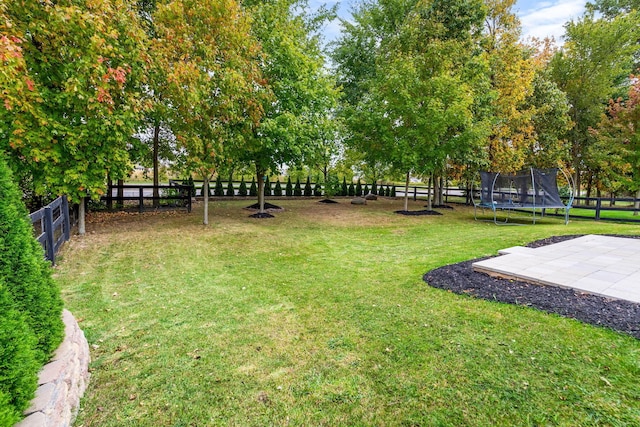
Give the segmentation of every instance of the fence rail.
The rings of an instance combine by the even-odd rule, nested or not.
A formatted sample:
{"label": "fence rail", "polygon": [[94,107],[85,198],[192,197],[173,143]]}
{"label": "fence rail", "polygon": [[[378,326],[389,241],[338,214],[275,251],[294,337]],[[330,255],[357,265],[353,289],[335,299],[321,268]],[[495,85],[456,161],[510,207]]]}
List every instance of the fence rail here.
{"label": "fence rail", "polygon": [[36,238],[43,248],[45,253],[45,258],[55,265],[55,257],[62,244],[70,239],[70,231],[71,223],[69,213],[69,206],[66,196],[61,196],[50,204],[37,211],[30,214],[30,218],[35,231],[38,234]]}
{"label": "fence rail", "polygon": [[[128,184],[117,186],[112,185],[108,187],[106,195],[101,197],[101,201],[105,203],[108,210],[133,208],[142,213],[147,209],[169,208],[184,207],[190,213],[192,208],[190,187],[173,182],[168,185],[160,185],[155,187],[152,185],[144,185]],[[158,190],[158,196],[154,196],[155,192],[154,189]]]}

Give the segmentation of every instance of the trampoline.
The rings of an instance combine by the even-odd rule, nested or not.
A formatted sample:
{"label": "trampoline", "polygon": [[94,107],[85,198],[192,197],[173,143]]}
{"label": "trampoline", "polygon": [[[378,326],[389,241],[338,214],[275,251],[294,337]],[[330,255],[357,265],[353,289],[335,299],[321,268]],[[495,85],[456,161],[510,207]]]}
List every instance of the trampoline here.
{"label": "trampoline", "polygon": [[[515,174],[507,174],[491,172],[480,172],[481,184],[479,201],[474,198],[474,218],[478,221],[477,208],[490,209],[493,213],[493,222],[498,225],[508,223],[512,211],[521,210],[532,210],[534,225],[536,220],[536,212],[539,211],[540,216],[544,216],[546,209],[564,210],[565,224],[569,222],[569,212],[573,202],[574,196],[570,179],[566,174],[562,172],[570,188],[570,195],[566,204],[562,200],[559,194],[557,181],[559,168],[540,169],[531,168]],[[507,215],[504,221],[498,222],[497,215],[498,210],[506,211]]]}

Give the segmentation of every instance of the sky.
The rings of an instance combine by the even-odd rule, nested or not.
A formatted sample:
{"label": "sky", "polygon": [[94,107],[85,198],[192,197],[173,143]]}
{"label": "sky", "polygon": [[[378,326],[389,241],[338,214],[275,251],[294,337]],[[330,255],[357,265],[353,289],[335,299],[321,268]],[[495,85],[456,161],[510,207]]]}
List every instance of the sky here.
{"label": "sky", "polygon": [[[530,36],[541,38],[552,36],[561,44],[564,31],[563,24],[582,15],[585,8],[586,0],[551,0],[547,1],[519,0],[513,9],[521,21],[524,39]],[[338,16],[343,19],[350,19],[351,4],[355,4],[357,0],[310,0],[310,5],[313,9],[323,3],[329,6],[339,3]],[[337,19],[326,25],[324,33],[325,42],[330,42],[340,35],[340,24]]]}

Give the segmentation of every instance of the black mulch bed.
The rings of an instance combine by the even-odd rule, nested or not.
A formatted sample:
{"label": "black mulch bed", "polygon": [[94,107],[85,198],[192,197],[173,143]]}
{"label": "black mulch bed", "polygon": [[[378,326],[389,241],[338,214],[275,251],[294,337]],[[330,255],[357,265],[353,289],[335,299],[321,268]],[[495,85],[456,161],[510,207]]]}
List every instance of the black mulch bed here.
{"label": "black mulch bed", "polygon": [[250,215],[248,217],[261,219],[270,218],[274,218],[274,216],[266,212],[262,213],[258,213]]}
{"label": "black mulch bed", "polygon": [[319,201],[319,203],[330,204],[335,204],[340,203],[336,201],[331,199],[323,199]]}
{"label": "black mulch bed", "polygon": [[[472,264],[485,258],[481,258],[439,268],[424,274],[423,279],[430,286],[483,299],[533,307],[548,312],[575,319],[595,325],[604,326],[633,336],[640,339],[640,304],[621,300],[616,300],[585,293],[571,289],[540,285],[529,284],[524,282],[492,277],[486,274],[473,271]],[[551,237],[530,243],[526,246],[534,248],[578,237],[581,235]],[[616,236],[620,237],[640,238],[640,236]]]}
{"label": "black mulch bed", "polygon": [[399,210],[394,212],[401,215],[414,216],[435,215],[442,215],[441,213],[431,210],[425,210],[411,211]]}
{"label": "black mulch bed", "polygon": [[[272,204],[265,201],[264,205],[264,209],[267,210],[284,210],[280,207]],[[260,208],[259,202],[249,206],[244,209],[253,210],[259,210]]]}

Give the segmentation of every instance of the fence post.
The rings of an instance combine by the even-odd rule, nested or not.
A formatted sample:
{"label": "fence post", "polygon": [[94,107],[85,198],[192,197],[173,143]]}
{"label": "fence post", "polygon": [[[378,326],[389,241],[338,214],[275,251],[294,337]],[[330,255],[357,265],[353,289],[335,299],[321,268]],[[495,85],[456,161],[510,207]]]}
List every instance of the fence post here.
{"label": "fence post", "polygon": [[64,222],[64,231],[63,229],[65,241],[70,241],[70,217],[68,200],[66,195],[62,195],[62,204],[61,209],[62,209],[61,213],[64,217],[63,224]]}
{"label": "fence post", "polygon": [[414,189],[413,200],[416,201],[417,199],[417,187],[414,187]]}
{"label": "fence post", "polygon": [[44,223],[46,243],[46,256],[49,261],[53,264],[55,264],[55,249],[54,240],[53,219],[53,215],[52,210],[50,206],[46,206],[44,213]]}
{"label": "fence post", "polygon": [[598,221],[600,220],[600,215],[602,200],[601,198],[597,198],[596,201],[596,207],[595,220]]}
{"label": "fence post", "polygon": [[144,190],[141,186],[139,189],[139,213],[143,213],[144,209]]}

